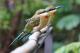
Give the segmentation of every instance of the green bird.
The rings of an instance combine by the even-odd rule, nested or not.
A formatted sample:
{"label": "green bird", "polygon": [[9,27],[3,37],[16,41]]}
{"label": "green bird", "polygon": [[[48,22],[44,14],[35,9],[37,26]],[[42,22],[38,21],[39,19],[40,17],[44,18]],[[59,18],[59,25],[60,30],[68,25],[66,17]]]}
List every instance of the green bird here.
{"label": "green bird", "polygon": [[[38,25],[39,25],[40,19],[40,17],[38,15],[45,12],[45,10],[43,9],[39,9],[41,10],[36,11],[35,15],[31,16],[33,17],[26,20],[27,24],[25,26],[23,30],[13,41],[9,46],[12,46],[10,45],[17,43],[15,42],[19,42],[16,40],[20,40],[24,37],[26,37],[24,36],[30,34],[32,32],[33,28],[34,27]],[[29,36],[27,36],[27,37],[28,37]]]}
{"label": "green bird", "polygon": [[64,6],[58,6],[56,7],[50,6],[46,8],[45,7],[45,12],[41,14],[39,14],[40,16],[40,21],[39,25],[35,27],[35,31],[41,30],[43,28],[47,25],[52,23],[52,21],[58,8],[62,8]]}
{"label": "green bird", "polygon": [[[28,37],[31,35],[31,33],[33,33],[34,32],[33,29],[35,27],[37,26],[37,30],[35,31],[39,30],[43,28],[48,24],[48,22],[50,22],[52,16],[54,16],[54,14],[56,9],[60,8],[61,6],[58,6],[54,8],[52,7],[53,8],[49,7],[45,9],[40,9],[40,10],[36,11],[35,15],[34,16],[32,16],[32,18],[26,20],[27,24],[26,24],[22,33],[20,33],[20,35],[18,37],[14,39],[14,41],[10,44],[11,45],[15,43],[18,42],[17,40],[20,40],[25,38],[28,39]],[[25,37],[25,36],[27,36]],[[27,37],[27,38],[26,37]]]}

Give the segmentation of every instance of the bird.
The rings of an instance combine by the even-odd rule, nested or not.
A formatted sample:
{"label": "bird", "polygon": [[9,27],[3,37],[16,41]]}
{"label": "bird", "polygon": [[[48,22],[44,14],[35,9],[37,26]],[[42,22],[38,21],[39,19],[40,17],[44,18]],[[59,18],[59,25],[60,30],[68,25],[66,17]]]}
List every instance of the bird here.
{"label": "bird", "polygon": [[54,16],[55,18],[55,13],[59,8],[63,8],[65,6],[61,5],[55,7],[51,5],[51,6],[48,7],[44,10],[46,11],[50,11],[48,12],[49,16],[49,19],[48,24],[51,24],[53,20]]}
{"label": "bird", "polygon": [[45,7],[45,11],[47,11],[41,14],[39,14],[40,16],[40,22],[38,26],[34,27],[34,31],[38,31],[43,28],[47,25],[51,24],[52,21],[55,16],[55,14],[58,8],[62,8],[64,6],[58,6],[56,7],[50,6],[46,8]]}
{"label": "bird", "polygon": [[53,7],[49,7],[45,9],[41,9],[37,11],[36,12],[32,17],[32,18],[26,20],[27,23],[24,28],[22,33],[20,33],[20,35],[16,38],[15,38],[11,44],[9,45],[11,45],[16,42],[18,41],[16,40],[20,40],[25,38],[26,37],[24,36],[29,37],[32,32],[39,31],[47,25],[50,24],[50,23],[53,18],[51,18],[55,15],[56,9],[60,8],[60,6],[56,7],[55,8]]}
{"label": "bird", "polygon": [[[44,9],[40,9],[36,11],[34,15],[30,18],[24,21],[26,21],[27,22],[22,32],[11,42],[9,46],[11,46],[11,45],[16,43],[16,41],[17,43],[19,39],[20,40],[24,37],[26,37],[24,36],[30,34],[32,32],[33,28],[34,27],[38,25],[39,25],[40,19],[40,17],[38,15],[45,12],[45,10]],[[27,37],[28,37],[29,36],[27,36]]]}

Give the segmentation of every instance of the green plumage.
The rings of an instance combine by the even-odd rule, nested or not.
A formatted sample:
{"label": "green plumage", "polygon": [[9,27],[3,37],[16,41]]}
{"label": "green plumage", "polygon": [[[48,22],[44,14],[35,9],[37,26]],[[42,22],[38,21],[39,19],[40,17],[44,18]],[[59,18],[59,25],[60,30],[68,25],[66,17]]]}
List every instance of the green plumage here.
{"label": "green plumage", "polygon": [[[48,13],[49,14],[48,12],[57,9],[57,8],[60,8],[61,6],[59,6],[57,8],[40,9],[40,10],[36,11],[35,15],[31,18],[26,20],[27,24],[25,26],[22,33],[20,33],[20,35],[14,39],[14,41],[10,44],[11,45],[13,44],[14,45],[14,43],[19,42],[20,40],[23,40],[25,37],[28,38],[31,34],[33,32],[33,29],[35,26],[40,26],[38,28],[39,30],[46,26],[47,24],[51,22],[52,18],[53,15],[50,15],[49,17],[43,16],[43,17],[38,16],[39,14],[42,14],[42,13]],[[54,12],[53,12],[54,13]],[[18,40],[19,40],[19,41]]]}
{"label": "green plumage", "polygon": [[37,11],[33,17],[26,20],[27,23],[24,28],[22,33],[19,34],[13,41],[10,45],[14,45],[16,43],[17,45],[17,41],[18,43],[20,39],[21,41],[25,36],[26,38],[30,36],[27,35],[30,35],[32,33],[33,27],[38,26],[40,21],[40,17],[36,16],[39,14],[44,12],[46,10],[43,9],[41,9]]}

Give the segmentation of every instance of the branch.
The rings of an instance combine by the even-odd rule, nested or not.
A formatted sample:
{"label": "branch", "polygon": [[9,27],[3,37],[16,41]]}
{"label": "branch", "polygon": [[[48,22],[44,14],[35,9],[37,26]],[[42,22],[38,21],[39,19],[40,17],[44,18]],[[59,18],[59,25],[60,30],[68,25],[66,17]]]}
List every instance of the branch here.
{"label": "branch", "polygon": [[43,33],[49,29],[51,28],[48,26],[47,26],[40,30],[42,32],[37,31],[32,34],[29,38],[29,39],[26,43],[12,51],[11,53],[30,53],[30,51],[31,51],[36,47],[38,39],[42,34],[40,33]]}

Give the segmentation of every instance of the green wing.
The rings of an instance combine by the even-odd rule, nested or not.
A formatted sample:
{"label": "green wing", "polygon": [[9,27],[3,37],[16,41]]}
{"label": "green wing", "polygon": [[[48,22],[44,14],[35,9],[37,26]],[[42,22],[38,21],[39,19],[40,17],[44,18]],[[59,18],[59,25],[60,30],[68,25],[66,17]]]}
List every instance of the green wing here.
{"label": "green wing", "polygon": [[14,45],[22,41],[20,40],[23,39],[26,35],[28,38],[28,34],[30,33],[25,33],[23,32],[19,34],[13,41],[14,42],[10,42],[12,43],[8,46]]}
{"label": "green wing", "polygon": [[26,37],[27,40],[28,38],[32,32],[33,28],[34,27],[38,25],[39,23],[39,19],[31,18],[33,19],[28,19],[27,25],[26,23],[24,30],[23,31],[23,32],[18,35],[13,41],[10,45],[14,45],[18,43],[16,42],[22,42],[20,41]]}

